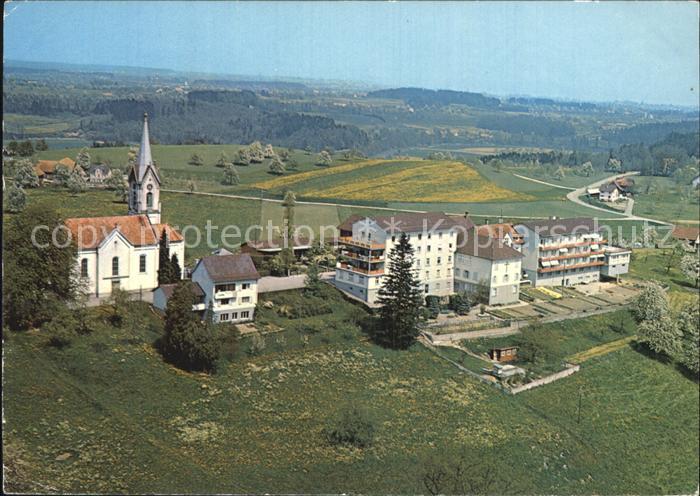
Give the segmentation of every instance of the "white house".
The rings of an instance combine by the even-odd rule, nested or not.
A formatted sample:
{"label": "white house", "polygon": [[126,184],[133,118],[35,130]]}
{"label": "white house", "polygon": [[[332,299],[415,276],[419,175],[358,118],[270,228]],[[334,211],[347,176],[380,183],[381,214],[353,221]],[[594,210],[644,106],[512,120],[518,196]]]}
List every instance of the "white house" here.
{"label": "white house", "polygon": [[487,286],[489,293],[488,305],[518,303],[519,297],[522,253],[505,242],[503,238],[497,238],[479,235],[475,236],[472,231],[465,242],[460,244],[455,255],[454,280],[454,292],[475,292],[482,285]]}
{"label": "white house", "polygon": [[98,297],[107,296],[116,288],[132,292],[149,291],[158,286],[159,239],[164,229],[167,234],[170,242],[169,246],[170,254],[175,254],[182,266],[184,261],[185,251],[184,240],[180,234],[169,226],[164,224],[153,224],[145,214],[120,216],[85,218],[69,218],[65,222],[77,247],[78,273],[89,295]]}
{"label": "white house", "polygon": [[601,275],[618,279],[620,275],[628,273],[631,256],[631,249],[609,246],[604,247],[605,257],[605,263],[601,268]]}
{"label": "white house", "polygon": [[615,180],[600,187],[599,192],[599,197],[600,201],[607,202],[615,202],[623,198],[624,198],[624,192],[622,188]]}
{"label": "white house", "polygon": [[92,164],[88,169],[88,182],[93,185],[101,185],[112,176],[112,172],[110,168],[103,164]]}
{"label": "white house", "polygon": [[241,322],[253,320],[255,307],[257,303],[257,292],[259,275],[249,254],[222,254],[208,256],[200,259],[191,274],[192,281],[200,286],[204,294],[204,309],[208,308],[211,301],[215,322]]}
{"label": "white house", "polygon": [[[426,213],[424,214],[401,214],[360,219],[353,222],[350,236],[343,236],[339,238],[341,260],[336,266],[335,285],[340,289],[370,304],[376,303],[379,290],[383,284],[384,277],[388,272],[388,256],[404,232],[414,250],[414,272],[420,283],[420,288],[425,295],[447,296],[453,293],[453,281],[454,255],[457,245],[457,236],[474,226],[469,217],[453,217],[440,213]],[[340,231],[346,233],[348,226]]]}

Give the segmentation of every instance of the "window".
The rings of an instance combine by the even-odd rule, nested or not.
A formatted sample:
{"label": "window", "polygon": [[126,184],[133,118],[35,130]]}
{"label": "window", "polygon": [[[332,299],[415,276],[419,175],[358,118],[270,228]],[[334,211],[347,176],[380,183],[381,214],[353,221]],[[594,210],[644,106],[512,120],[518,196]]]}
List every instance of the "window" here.
{"label": "window", "polygon": [[436,277],[440,277],[441,274],[440,269],[437,269],[436,273]]}
{"label": "window", "polygon": [[229,313],[223,313],[219,315],[219,321],[220,321],[224,322],[229,320],[230,316]]}
{"label": "window", "polygon": [[427,251],[430,252],[431,250],[431,246],[429,245],[427,245]]}
{"label": "window", "polygon": [[435,284],[435,289],[438,290],[440,289],[440,284],[439,282]]}
{"label": "window", "polygon": [[88,259],[84,257],[81,261],[81,277],[88,277]]}
{"label": "window", "polygon": [[452,249],[453,245],[452,243],[449,243],[449,248]]}
{"label": "window", "polygon": [[518,293],[518,286],[516,285],[515,284],[512,288],[512,292],[515,294]]}
{"label": "window", "polygon": [[219,303],[221,305],[226,305],[230,304],[230,299],[221,299]]}
{"label": "window", "polygon": [[497,292],[498,292],[497,288],[493,288],[491,293],[493,297],[494,296],[497,296]]}
{"label": "window", "polygon": [[247,296],[246,297],[242,297],[241,300],[242,303],[249,303],[251,301],[251,297]]}
{"label": "window", "polygon": [[428,258],[425,259],[425,264],[426,266],[430,266],[430,259]]}
{"label": "window", "polygon": [[392,242],[395,242],[396,241],[396,237],[394,236],[392,236],[391,239]]}
{"label": "window", "polygon": [[428,279],[429,277],[429,272],[427,269],[425,272],[425,278]]}
{"label": "window", "polygon": [[242,283],[242,290],[245,290],[250,289],[250,283]]}
{"label": "window", "polygon": [[233,284],[219,284],[215,286],[215,292],[231,291],[235,291],[236,287],[235,283],[231,283]]}
{"label": "window", "polygon": [[146,256],[145,254],[141,254],[139,258],[139,269],[140,273],[145,273],[146,271]]}
{"label": "window", "polygon": [[450,254],[448,257],[448,263],[452,262],[452,257]]}
{"label": "window", "polygon": [[424,292],[427,293],[429,293],[429,285],[427,284],[425,284],[424,288]]}
{"label": "window", "polygon": [[442,239],[442,233],[439,233],[438,236],[439,239]]}
{"label": "window", "polygon": [[250,312],[248,311],[244,311],[242,312],[241,313],[241,318],[249,318],[250,314]]}
{"label": "window", "polygon": [[111,281],[111,288],[112,292],[113,292],[120,289],[120,281],[118,280],[115,280]]}
{"label": "window", "polygon": [[418,240],[421,240],[422,238],[422,234],[419,233],[418,236]]}
{"label": "window", "polygon": [[113,257],[112,260],[112,276],[118,276],[119,274],[119,258],[117,257]]}
{"label": "window", "polygon": [[441,257],[437,257],[437,264],[441,264]]}
{"label": "window", "polygon": [[507,274],[503,276],[503,282],[508,282],[509,280],[509,275]]}
{"label": "window", "polygon": [[147,208],[152,208],[153,206],[153,194],[150,192],[148,192],[146,196],[146,204]]}
{"label": "window", "polygon": [[494,275],[492,279],[493,279],[493,283],[496,283],[497,281],[497,276]]}
{"label": "window", "polygon": [[431,233],[428,233],[427,238],[430,239],[431,239]]}

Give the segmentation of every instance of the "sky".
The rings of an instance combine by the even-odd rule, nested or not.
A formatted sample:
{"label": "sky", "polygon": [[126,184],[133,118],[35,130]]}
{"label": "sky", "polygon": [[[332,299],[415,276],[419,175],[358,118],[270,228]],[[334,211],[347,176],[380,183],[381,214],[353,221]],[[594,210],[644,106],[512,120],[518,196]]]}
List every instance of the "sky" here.
{"label": "sky", "polygon": [[135,1],[107,2],[15,1],[4,4],[4,58],[12,60],[131,66],[266,77],[361,81],[388,87],[407,86],[482,92],[497,95],[524,95],[592,101],[624,101],[697,106],[699,77],[699,7],[697,2],[369,2],[165,2]]}

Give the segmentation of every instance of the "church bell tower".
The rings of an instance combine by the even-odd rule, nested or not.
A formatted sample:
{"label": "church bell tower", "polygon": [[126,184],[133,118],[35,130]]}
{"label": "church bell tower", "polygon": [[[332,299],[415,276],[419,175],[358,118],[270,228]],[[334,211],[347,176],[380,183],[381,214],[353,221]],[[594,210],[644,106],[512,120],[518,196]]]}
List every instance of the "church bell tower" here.
{"label": "church bell tower", "polygon": [[128,175],[129,189],[129,195],[128,199],[130,215],[146,214],[152,224],[160,224],[161,218],[160,189],[160,180],[158,172],[152,159],[148,126],[148,115],[144,112],[143,125],[143,132],[139,152],[136,163],[132,167]]}

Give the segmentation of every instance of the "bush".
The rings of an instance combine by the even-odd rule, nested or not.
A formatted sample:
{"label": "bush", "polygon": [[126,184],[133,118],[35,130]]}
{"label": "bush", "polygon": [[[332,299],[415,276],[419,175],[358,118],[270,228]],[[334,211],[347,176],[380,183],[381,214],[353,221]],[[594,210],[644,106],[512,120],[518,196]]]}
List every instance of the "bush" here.
{"label": "bush", "polygon": [[323,434],[329,444],[335,446],[346,445],[361,448],[371,445],[374,438],[375,429],[372,421],[366,412],[354,406],[345,409],[324,428]]}
{"label": "bush", "polygon": [[249,347],[247,353],[252,356],[256,356],[262,354],[266,347],[266,341],[264,337],[260,334],[254,334],[251,338],[251,342]]}
{"label": "bush", "polygon": [[61,349],[70,345],[76,336],[75,330],[78,326],[78,323],[69,309],[63,307],[53,318],[42,327],[42,331],[49,336],[48,344],[53,347]]}
{"label": "bush", "polygon": [[430,313],[430,318],[435,319],[437,318],[440,311],[440,297],[433,295],[427,295],[425,298],[426,305]]}
{"label": "bush", "polygon": [[467,294],[463,293],[457,293],[449,297],[449,308],[455,312],[460,315],[464,315],[468,314],[471,308],[471,303],[470,298]]}

